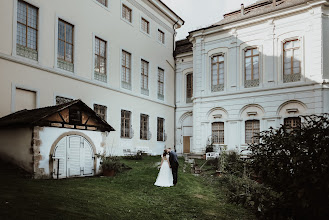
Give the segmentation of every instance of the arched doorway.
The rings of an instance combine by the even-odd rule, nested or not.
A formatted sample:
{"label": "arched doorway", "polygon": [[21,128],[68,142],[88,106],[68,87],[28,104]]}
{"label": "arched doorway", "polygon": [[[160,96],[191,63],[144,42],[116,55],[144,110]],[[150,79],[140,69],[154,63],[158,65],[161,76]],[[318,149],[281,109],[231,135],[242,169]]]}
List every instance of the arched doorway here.
{"label": "arched doorway", "polygon": [[53,152],[53,178],[57,179],[62,178],[72,177],[79,176],[89,176],[94,175],[94,159],[95,161],[94,152],[91,144],[85,137],[78,135],[69,135],[63,137],[56,145]]}

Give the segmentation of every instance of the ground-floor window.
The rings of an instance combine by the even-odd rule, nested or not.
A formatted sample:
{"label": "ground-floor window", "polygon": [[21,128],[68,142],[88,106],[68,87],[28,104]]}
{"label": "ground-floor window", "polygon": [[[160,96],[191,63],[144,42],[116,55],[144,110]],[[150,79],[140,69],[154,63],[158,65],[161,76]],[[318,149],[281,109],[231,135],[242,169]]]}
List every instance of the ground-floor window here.
{"label": "ground-floor window", "polygon": [[224,144],[224,122],[216,122],[212,123],[212,139],[214,144]]}
{"label": "ground-floor window", "polygon": [[140,117],[140,139],[143,140],[148,140],[148,134],[149,120],[149,116],[145,114],[141,114]]}
{"label": "ground-floor window", "polygon": [[292,130],[299,129],[301,126],[301,118],[299,117],[289,117],[284,119],[284,124],[288,130]]}
{"label": "ground-floor window", "polygon": [[122,110],[121,111],[121,137],[126,138],[131,138],[131,113],[130,111]]}
{"label": "ground-floor window", "polygon": [[106,118],[107,107],[102,105],[94,104],[94,110],[98,116],[104,120],[106,120],[107,116]]}
{"label": "ground-floor window", "polygon": [[250,144],[255,143],[259,143],[259,137],[258,137],[260,130],[260,121],[258,120],[247,120],[249,121],[245,121],[245,143]]}
{"label": "ground-floor window", "polygon": [[164,126],[164,121],[166,121],[162,118],[159,118],[158,116],[157,121],[157,141],[165,141]]}

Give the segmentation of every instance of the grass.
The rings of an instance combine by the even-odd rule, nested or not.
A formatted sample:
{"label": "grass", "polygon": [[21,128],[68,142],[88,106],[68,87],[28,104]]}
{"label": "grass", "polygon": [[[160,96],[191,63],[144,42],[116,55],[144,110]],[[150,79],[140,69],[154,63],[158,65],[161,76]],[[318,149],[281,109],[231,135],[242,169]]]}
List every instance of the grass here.
{"label": "grass", "polygon": [[123,162],[133,168],[114,177],[77,178],[58,180],[35,180],[23,177],[14,169],[0,168],[0,219],[7,219],[90,219],[207,219],[255,219],[252,213],[239,206],[227,203],[224,195],[215,184],[202,177],[193,175],[188,172],[184,173],[182,170],[184,162],[180,162],[178,182],[177,187],[165,188],[157,187],[153,185],[157,176],[158,171],[155,164],[159,161],[159,157],[144,157],[142,161],[124,160]]}

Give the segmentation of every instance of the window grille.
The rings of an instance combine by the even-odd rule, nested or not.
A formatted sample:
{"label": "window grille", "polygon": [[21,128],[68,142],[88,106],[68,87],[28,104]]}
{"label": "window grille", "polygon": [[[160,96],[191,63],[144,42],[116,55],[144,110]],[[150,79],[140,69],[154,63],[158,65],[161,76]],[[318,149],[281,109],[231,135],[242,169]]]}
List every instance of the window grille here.
{"label": "window grille", "polygon": [[63,104],[68,102],[73,101],[73,99],[59,96],[56,96],[56,105]]}
{"label": "window grille", "polygon": [[95,37],[95,62],[94,67],[95,79],[103,82],[107,82],[106,65],[106,41],[103,40],[97,37]]}
{"label": "window grille", "polygon": [[224,89],[224,55],[216,55],[218,56],[213,56],[211,60],[211,72],[212,82],[212,86],[211,90],[214,92],[219,91],[223,91]]}
{"label": "window grille", "polygon": [[144,140],[148,140],[149,133],[148,129],[149,131],[149,116],[144,114],[141,114],[140,117],[140,139]]}
{"label": "window grille", "polygon": [[17,31],[16,50],[16,54],[34,60],[38,60],[37,46],[38,36],[38,8],[35,7],[23,1],[19,0],[17,7]]}
{"label": "window grille", "polygon": [[146,19],[142,18],[141,19],[141,23],[142,29],[145,33],[149,34],[150,33],[149,30],[150,30],[149,27],[149,23]]}
{"label": "window grille", "polygon": [[283,48],[283,55],[284,55],[283,59],[284,67],[283,82],[291,82],[300,81],[301,77],[301,58],[300,41],[296,39],[295,40],[291,40],[284,43]]}
{"label": "window grille", "polygon": [[255,87],[259,86],[259,52],[257,48],[252,48],[245,50],[244,65],[245,63],[245,76],[244,85],[246,88],[251,87]]}
{"label": "window grille", "polygon": [[159,118],[158,116],[157,121],[157,141],[165,141],[164,125],[164,120],[163,118]]}
{"label": "window grille", "polygon": [[260,130],[260,124],[259,120],[247,120],[249,121],[245,121],[245,142],[248,144],[259,143],[259,137],[258,137]]}
{"label": "window grille", "polygon": [[106,120],[107,116],[107,107],[102,105],[94,104],[94,110],[98,116],[104,120]]}
{"label": "window grille", "polygon": [[130,138],[132,137],[131,132],[131,111],[121,110],[121,137],[126,138]]}
{"label": "window grille", "polygon": [[164,100],[164,70],[160,68],[158,68],[158,99],[163,100]]}
{"label": "window grille", "polygon": [[123,18],[127,21],[131,23],[132,21],[132,10],[128,7],[126,5],[122,5],[122,18]]}
{"label": "window grille", "polygon": [[194,74],[190,73],[186,75],[186,101],[187,103],[191,103],[192,102],[193,90],[193,75]]}
{"label": "window grille", "polygon": [[213,123],[212,124],[212,133],[213,143],[216,144],[224,144],[224,122],[215,122]]}

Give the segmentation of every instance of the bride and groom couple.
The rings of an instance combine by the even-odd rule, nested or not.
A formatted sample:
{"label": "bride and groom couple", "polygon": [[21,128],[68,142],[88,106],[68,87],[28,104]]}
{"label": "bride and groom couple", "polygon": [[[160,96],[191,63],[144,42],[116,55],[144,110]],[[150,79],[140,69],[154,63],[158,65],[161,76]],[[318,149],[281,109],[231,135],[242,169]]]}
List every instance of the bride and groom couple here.
{"label": "bride and groom couple", "polygon": [[154,185],[162,187],[166,187],[175,186],[177,182],[177,176],[179,163],[178,162],[177,154],[169,148],[165,149],[161,157],[162,157],[160,170],[158,176]]}

